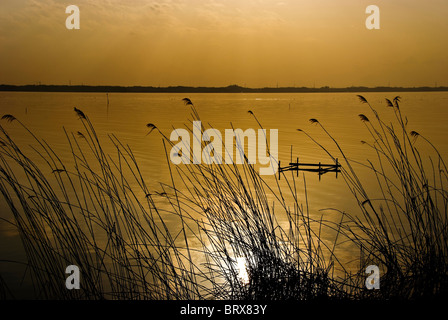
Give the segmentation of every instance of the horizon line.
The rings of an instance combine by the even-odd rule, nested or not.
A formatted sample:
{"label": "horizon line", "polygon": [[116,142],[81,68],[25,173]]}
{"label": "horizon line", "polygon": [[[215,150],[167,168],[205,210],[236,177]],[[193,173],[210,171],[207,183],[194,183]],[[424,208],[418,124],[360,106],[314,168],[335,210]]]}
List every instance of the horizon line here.
{"label": "horizon line", "polygon": [[76,85],[67,84],[63,85],[47,84],[32,84],[22,85],[0,84],[0,91],[37,92],[76,92],[135,93],[286,93],[319,92],[381,92],[406,91],[410,92],[425,91],[448,91],[448,86],[416,86],[412,87],[400,86],[377,86],[373,87],[365,86],[333,87],[328,86],[316,87],[297,86],[275,87],[260,87],[256,88],[239,86],[235,84],[226,86],[184,86],[180,85],[162,86],[149,86],[135,85],[131,86],[115,85],[86,85],[82,84]]}

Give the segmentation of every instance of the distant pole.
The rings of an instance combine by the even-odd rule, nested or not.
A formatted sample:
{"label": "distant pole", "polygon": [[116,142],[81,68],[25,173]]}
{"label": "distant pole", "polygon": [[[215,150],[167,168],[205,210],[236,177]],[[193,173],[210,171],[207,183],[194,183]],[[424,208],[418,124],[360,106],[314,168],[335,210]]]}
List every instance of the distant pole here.
{"label": "distant pole", "polygon": [[321,179],[321,162],[319,162],[319,174],[318,172],[319,176],[319,182]]}
{"label": "distant pole", "polygon": [[336,158],[336,179],[338,176],[338,158]]}
{"label": "distant pole", "polygon": [[109,114],[109,98],[108,93],[106,93],[107,103],[107,117]]}
{"label": "distant pole", "polygon": [[299,174],[299,159],[297,156],[297,178]]}
{"label": "distant pole", "polygon": [[281,165],[281,161],[279,161],[278,164],[278,179],[280,180]]}

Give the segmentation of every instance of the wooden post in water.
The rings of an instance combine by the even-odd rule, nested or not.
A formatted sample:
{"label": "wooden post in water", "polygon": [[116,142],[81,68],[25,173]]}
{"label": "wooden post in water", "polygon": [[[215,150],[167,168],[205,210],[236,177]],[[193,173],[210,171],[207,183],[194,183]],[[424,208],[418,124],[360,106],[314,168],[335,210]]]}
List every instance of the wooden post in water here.
{"label": "wooden post in water", "polygon": [[321,162],[319,162],[319,173],[318,171],[319,178],[319,182],[321,179]]}
{"label": "wooden post in water", "polygon": [[338,158],[336,158],[336,179],[338,176]]}
{"label": "wooden post in water", "polygon": [[299,174],[299,159],[297,156],[297,178]]}
{"label": "wooden post in water", "polygon": [[108,93],[106,93],[107,103],[107,118],[109,115],[109,98]]}
{"label": "wooden post in water", "polygon": [[279,161],[278,164],[278,179],[280,180],[281,166],[281,161]]}

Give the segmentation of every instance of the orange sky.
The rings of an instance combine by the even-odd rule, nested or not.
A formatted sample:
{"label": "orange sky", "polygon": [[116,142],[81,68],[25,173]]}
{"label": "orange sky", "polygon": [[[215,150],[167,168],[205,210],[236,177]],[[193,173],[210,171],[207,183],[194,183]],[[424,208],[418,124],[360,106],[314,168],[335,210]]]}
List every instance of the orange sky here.
{"label": "orange sky", "polygon": [[[397,86],[448,85],[448,18],[448,0],[337,0],[224,0],[220,1],[178,0],[155,1],[143,0],[73,0],[69,1],[51,0],[0,0],[0,84],[7,84],[76,84],[99,85],[154,85],[222,86],[237,84],[251,87],[278,86],[323,86],[342,87],[354,85],[377,86],[386,85]],[[381,10],[381,30],[369,30],[365,28],[366,6],[376,4]],[[71,4],[79,5],[81,15],[81,30],[66,30],[65,23],[67,16],[64,9]]]}

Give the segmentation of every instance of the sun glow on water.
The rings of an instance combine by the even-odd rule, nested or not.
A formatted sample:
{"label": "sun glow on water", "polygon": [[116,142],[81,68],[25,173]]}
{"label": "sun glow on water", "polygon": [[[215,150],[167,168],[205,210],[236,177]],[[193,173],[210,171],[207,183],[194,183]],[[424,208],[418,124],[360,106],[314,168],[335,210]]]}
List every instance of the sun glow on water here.
{"label": "sun glow on water", "polygon": [[239,272],[238,276],[240,280],[241,280],[243,284],[248,284],[249,282],[249,276],[247,272],[247,262],[245,258],[243,257],[239,257],[235,260],[237,260],[237,267]]}

